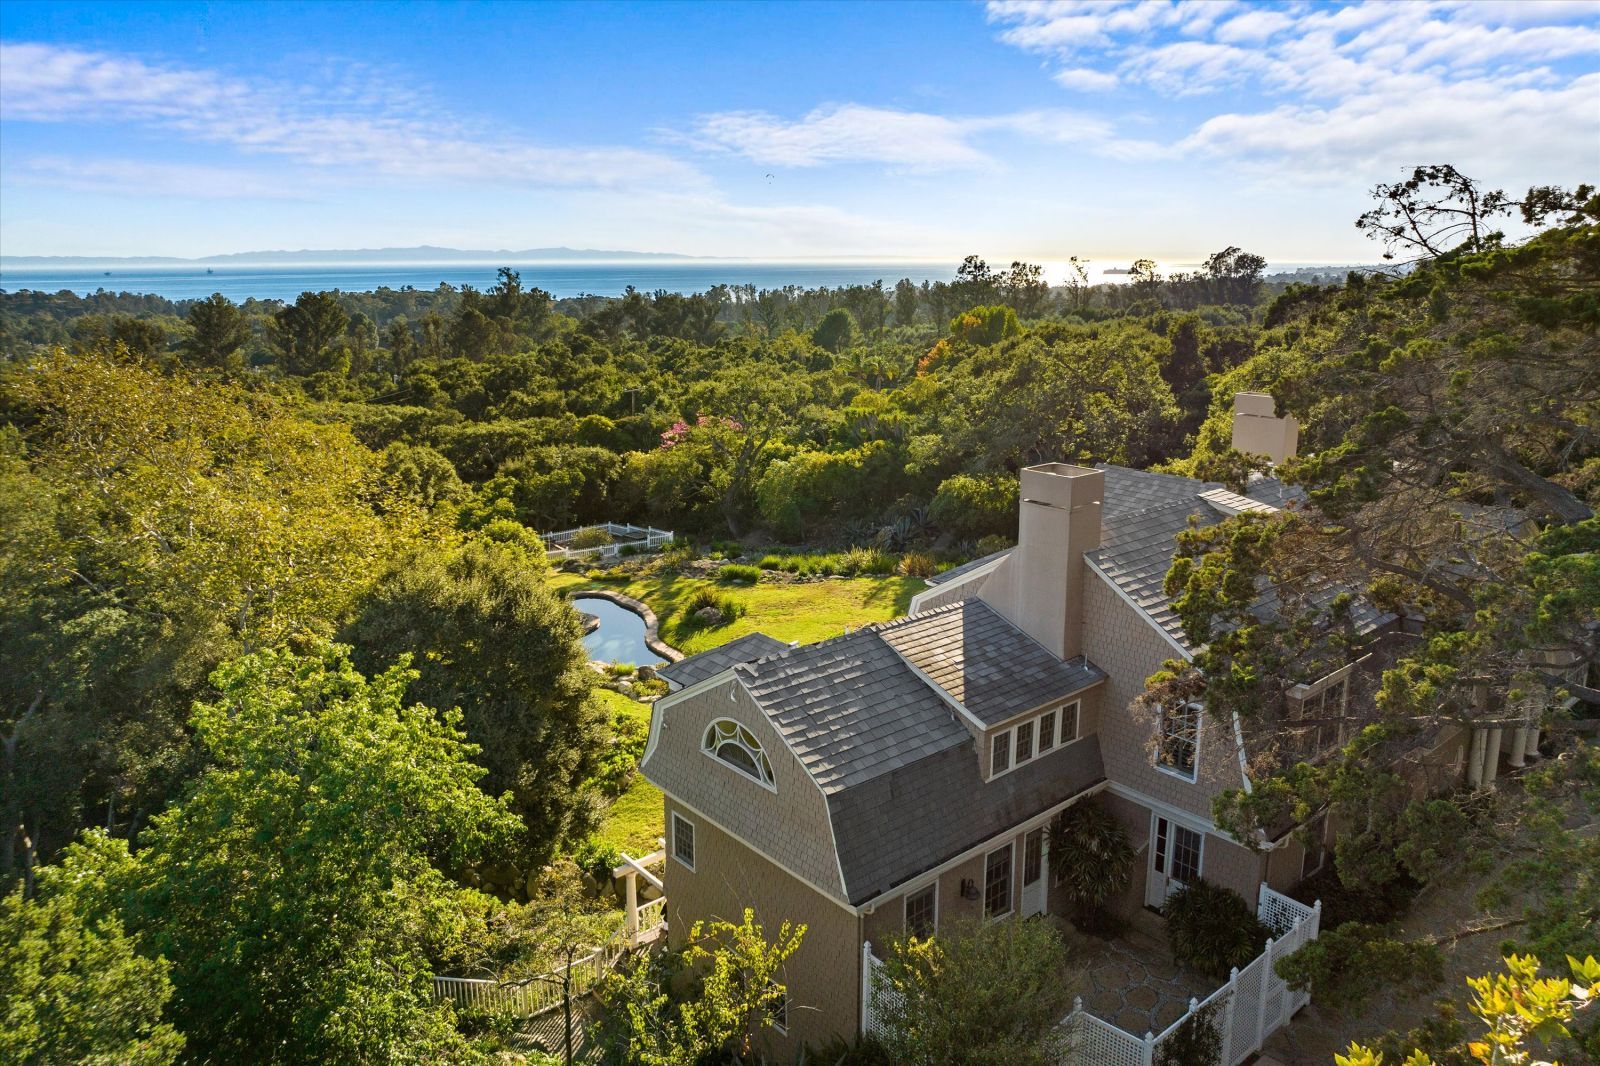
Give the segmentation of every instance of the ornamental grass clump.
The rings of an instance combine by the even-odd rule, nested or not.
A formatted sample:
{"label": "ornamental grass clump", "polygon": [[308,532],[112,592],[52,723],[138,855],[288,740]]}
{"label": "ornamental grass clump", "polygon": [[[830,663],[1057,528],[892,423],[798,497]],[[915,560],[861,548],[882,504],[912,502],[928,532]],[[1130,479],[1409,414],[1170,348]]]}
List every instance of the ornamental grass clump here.
{"label": "ornamental grass clump", "polygon": [[713,628],[730,623],[746,613],[746,607],[742,602],[712,588],[702,588],[692,595],[681,612],[679,623],[688,628]]}
{"label": "ornamental grass clump", "polygon": [[715,576],[718,581],[729,584],[753,585],[761,579],[762,572],[760,567],[752,565],[738,564],[726,564],[716,569]]}

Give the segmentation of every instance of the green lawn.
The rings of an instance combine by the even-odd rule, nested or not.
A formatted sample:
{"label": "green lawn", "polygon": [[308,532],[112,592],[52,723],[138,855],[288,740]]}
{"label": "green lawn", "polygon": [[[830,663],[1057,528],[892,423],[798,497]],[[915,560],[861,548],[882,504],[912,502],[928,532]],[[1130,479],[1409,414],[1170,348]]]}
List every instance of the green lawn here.
{"label": "green lawn", "polygon": [[[660,619],[659,633],[664,642],[690,655],[758,630],[780,640],[811,643],[842,634],[846,627],[886,621],[906,613],[912,596],[927,585],[921,578],[873,577],[827,579],[785,584],[761,582],[753,586],[724,585],[710,580],[692,578],[673,572],[644,575],[628,582],[592,582],[578,573],[552,573],[551,586],[566,594],[590,588],[618,591],[647,603]],[[725,626],[704,630],[681,626],[679,617],[682,607],[698,588],[713,587],[746,604],[746,615]]]}
{"label": "green lawn", "polygon": [[[565,594],[593,587],[618,591],[647,603],[659,616],[661,639],[688,654],[705,650],[758,630],[780,640],[810,643],[842,634],[845,628],[894,618],[906,613],[911,597],[927,584],[919,578],[875,577],[821,580],[788,584],[759,583],[752,587],[727,586],[674,573],[647,575],[630,582],[591,582],[579,574],[553,573],[550,585]],[[635,857],[652,852],[664,833],[662,794],[639,774],[609,810],[596,836]],[[708,630],[684,629],[677,622],[681,606],[697,589],[712,585],[746,603],[747,614],[729,625]],[[609,706],[648,720],[650,707],[607,689],[600,693]]]}

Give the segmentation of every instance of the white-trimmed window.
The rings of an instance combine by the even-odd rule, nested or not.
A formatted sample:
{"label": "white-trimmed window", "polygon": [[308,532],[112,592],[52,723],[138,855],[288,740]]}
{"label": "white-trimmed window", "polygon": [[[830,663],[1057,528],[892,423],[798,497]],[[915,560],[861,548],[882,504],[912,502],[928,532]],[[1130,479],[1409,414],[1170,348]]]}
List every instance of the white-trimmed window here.
{"label": "white-trimmed window", "polygon": [[1011,734],[1009,730],[995,735],[992,740],[991,777],[997,776],[1006,772],[1011,768]]}
{"label": "white-trimmed window", "polygon": [[1014,850],[1013,845],[1009,843],[990,853],[985,858],[984,913],[986,919],[996,919],[1009,914],[1012,909]]}
{"label": "white-trimmed window", "polygon": [[708,727],[703,739],[704,752],[775,791],[775,781],[771,765],[758,740],[746,727],[730,719],[717,719]]}
{"label": "white-trimmed window", "polygon": [[907,893],[904,900],[904,929],[907,934],[924,939],[933,936],[937,929],[938,883],[934,881],[920,889]]}
{"label": "white-trimmed window", "polygon": [[1161,714],[1159,747],[1156,755],[1158,768],[1193,782],[1197,777],[1199,737],[1202,709],[1198,703],[1188,703],[1178,708],[1164,709]]}
{"label": "white-trimmed window", "polygon": [[671,840],[673,857],[690,871],[695,870],[695,824],[676,812],[673,811]]}
{"label": "white-trimmed window", "polygon": [[994,734],[991,741],[990,780],[1052,751],[1058,750],[1078,738],[1078,728],[1080,701],[1075,700],[1019,722]]}

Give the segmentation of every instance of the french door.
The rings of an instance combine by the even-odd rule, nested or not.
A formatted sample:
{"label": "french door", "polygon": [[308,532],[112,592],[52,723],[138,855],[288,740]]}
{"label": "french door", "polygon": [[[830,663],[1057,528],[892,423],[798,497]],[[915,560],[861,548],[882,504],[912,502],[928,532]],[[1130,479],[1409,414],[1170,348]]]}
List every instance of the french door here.
{"label": "french door", "polygon": [[1158,909],[1164,906],[1169,895],[1178,888],[1200,877],[1203,848],[1203,834],[1157,814],[1153,816],[1150,853],[1150,867],[1147,882],[1146,905]]}
{"label": "french door", "polygon": [[1043,875],[1046,864],[1048,845],[1045,829],[1041,827],[1027,834],[1024,841],[1023,869],[1021,898],[1022,916],[1026,917],[1044,913],[1047,908],[1047,879]]}

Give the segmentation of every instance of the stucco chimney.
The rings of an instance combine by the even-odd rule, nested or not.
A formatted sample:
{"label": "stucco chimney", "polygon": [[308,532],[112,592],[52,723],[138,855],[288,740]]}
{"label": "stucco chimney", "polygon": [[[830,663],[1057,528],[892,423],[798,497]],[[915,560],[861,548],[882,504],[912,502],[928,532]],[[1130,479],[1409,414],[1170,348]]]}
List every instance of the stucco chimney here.
{"label": "stucco chimney", "polygon": [[981,596],[989,605],[1060,658],[1069,659],[1082,653],[1082,592],[1086,573],[1083,554],[1100,546],[1104,474],[1100,470],[1052,462],[1022,470],[1020,482],[1020,512],[1018,544],[982,588]]}
{"label": "stucco chimney", "polygon": [[1294,416],[1275,417],[1275,401],[1270,394],[1255,392],[1240,392],[1235,394],[1232,436],[1232,448],[1240,452],[1266,455],[1275,466],[1296,455],[1300,424]]}

